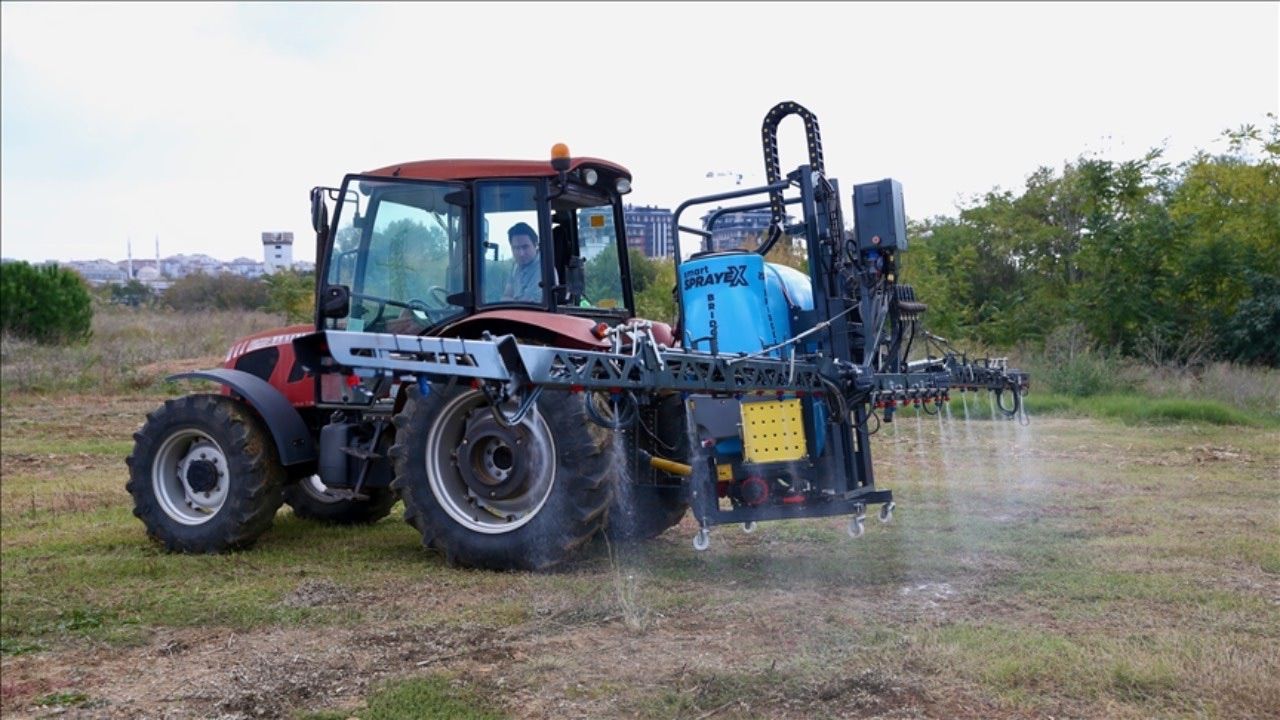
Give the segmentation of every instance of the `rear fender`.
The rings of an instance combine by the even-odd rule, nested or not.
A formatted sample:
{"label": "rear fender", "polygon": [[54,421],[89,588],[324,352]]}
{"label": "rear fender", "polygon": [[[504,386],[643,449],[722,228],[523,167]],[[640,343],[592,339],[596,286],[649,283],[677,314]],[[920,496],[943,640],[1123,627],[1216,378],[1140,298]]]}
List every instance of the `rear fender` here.
{"label": "rear fender", "polygon": [[315,442],[303,418],[283,394],[269,383],[250,373],[236,369],[221,368],[210,370],[187,372],[169,376],[166,380],[191,379],[209,380],[224,385],[247,402],[263,420],[275,442],[282,466],[289,466],[315,462],[317,458]]}
{"label": "rear fender", "polygon": [[485,330],[495,335],[510,334],[522,339],[546,344],[550,346],[592,350],[605,350],[610,345],[593,334],[596,322],[586,318],[540,311],[506,309],[478,313],[442,329],[438,334],[451,337],[479,338]]}

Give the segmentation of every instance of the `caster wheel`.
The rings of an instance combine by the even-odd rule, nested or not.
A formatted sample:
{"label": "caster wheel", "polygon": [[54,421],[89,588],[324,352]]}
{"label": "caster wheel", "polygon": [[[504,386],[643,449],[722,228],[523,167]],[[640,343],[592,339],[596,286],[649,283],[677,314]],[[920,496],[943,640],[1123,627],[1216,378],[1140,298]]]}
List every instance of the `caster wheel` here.
{"label": "caster wheel", "polygon": [[757,524],[755,521],[744,522],[742,526],[743,532],[748,534],[752,533],[756,530]]}
{"label": "caster wheel", "polygon": [[896,505],[893,501],[882,505],[879,512],[879,520],[883,523],[888,523],[892,521],[893,513]]}
{"label": "caster wheel", "polygon": [[710,547],[710,537],[709,530],[705,528],[699,531],[694,537],[693,542],[693,546],[695,550],[700,552],[705,551]]}
{"label": "caster wheel", "polygon": [[855,539],[860,538],[864,535],[865,531],[864,520],[864,516],[855,516],[850,519],[847,528],[847,532],[850,537]]}

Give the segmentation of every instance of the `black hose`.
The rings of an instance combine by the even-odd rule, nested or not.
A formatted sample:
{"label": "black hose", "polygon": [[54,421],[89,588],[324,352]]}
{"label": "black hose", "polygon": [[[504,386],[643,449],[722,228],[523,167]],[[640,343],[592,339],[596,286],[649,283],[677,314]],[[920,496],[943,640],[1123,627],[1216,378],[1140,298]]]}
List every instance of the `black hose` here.
{"label": "black hose", "polygon": [[594,401],[595,393],[584,393],[584,406],[590,420],[600,426],[612,430],[620,430],[629,428],[635,425],[639,417],[638,404],[634,396],[629,392],[611,393],[609,403],[613,411],[613,419],[608,419],[601,415]]}

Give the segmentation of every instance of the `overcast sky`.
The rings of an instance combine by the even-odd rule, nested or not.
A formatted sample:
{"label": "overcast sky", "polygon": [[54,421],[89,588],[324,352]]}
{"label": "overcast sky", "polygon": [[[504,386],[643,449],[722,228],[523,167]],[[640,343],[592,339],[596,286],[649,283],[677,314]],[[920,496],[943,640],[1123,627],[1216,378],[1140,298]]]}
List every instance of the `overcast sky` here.
{"label": "overcast sky", "polygon": [[[604,157],[629,167],[635,179],[630,202],[673,207],[687,197],[733,188],[732,176],[707,178],[708,173],[744,174],[746,183],[763,181],[759,128],[764,113],[780,100],[796,100],[818,115],[828,170],[847,194],[854,183],[892,176],[903,183],[909,216],[955,215],[957,204],[997,186],[1016,190],[1037,166],[1061,164],[1088,151],[1123,160],[1162,144],[1176,161],[1198,149],[1222,149],[1221,130],[1264,120],[1280,103],[1280,4],[810,4],[790,3],[687,4],[124,4],[2,4],[0,239],[4,256],[26,260],[123,258],[129,237],[136,257],[150,257],[158,235],[162,254],[202,252],[224,259],[262,256],[261,231],[293,230],[296,259],[313,259],[307,193],[315,185],[337,185],[344,174],[416,159],[447,157],[546,158],[553,143],[566,142],[574,154]],[[804,161],[801,125],[793,118],[781,125],[783,169]]]}

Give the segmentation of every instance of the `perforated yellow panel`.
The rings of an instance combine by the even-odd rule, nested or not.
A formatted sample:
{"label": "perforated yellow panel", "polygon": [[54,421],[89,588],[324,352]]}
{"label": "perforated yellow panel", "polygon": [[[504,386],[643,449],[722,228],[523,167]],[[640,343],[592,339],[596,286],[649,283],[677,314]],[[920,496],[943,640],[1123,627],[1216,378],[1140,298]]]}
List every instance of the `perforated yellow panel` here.
{"label": "perforated yellow panel", "polygon": [[749,463],[777,462],[797,460],[806,456],[806,440],[800,399],[786,400],[742,403],[741,407],[744,460]]}

